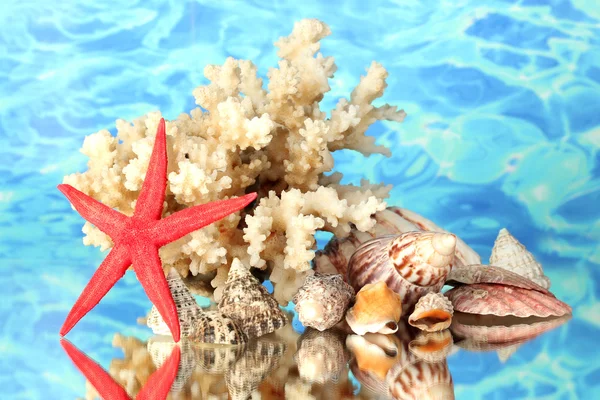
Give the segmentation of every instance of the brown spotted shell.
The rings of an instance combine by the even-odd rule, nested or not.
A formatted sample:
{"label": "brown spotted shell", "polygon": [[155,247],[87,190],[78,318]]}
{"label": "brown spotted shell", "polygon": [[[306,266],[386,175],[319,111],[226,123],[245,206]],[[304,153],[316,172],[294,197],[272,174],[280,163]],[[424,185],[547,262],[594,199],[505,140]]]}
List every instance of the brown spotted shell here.
{"label": "brown spotted shell", "polygon": [[527,317],[534,316],[539,317],[560,316],[571,314],[571,307],[557,299],[553,295],[534,290],[530,290],[518,287],[494,284],[472,284],[457,287],[447,292],[446,296],[450,299],[456,311],[472,314],[504,316],[512,315],[519,317]]}
{"label": "brown spotted shell", "polygon": [[439,292],[443,285],[450,270],[454,257],[456,238],[453,234],[430,232],[409,232],[396,236],[385,236],[366,242],[358,248],[351,258],[348,267],[348,282],[357,290],[370,283],[382,281],[391,289],[401,296],[404,312],[413,307],[419,298],[430,292]]}
{"label": "brown spotted shell", "polygon": [[384,281],[378,283],[365,285],[357,294],[354,306],[347,311],[346,316],[346,321],[354,333],[362,335],[368,332],[388,334],[396,332],[398,328],[397,322],[399,321],[402,311],[402,305],[400,296],[389,288]]}
{"label": "brown spotted shell", "polygon": [[256,338],[272,332],[282,327],[287,323],[287,319],[277,302],[250,272],[238,259],[234,259],[218,306],[220,312],[233,320],[249,338]]}
{"label": "brown spotted shell", "polygon": [[448,298],[441,293],[429,293],[420,299],[415,306],[414,310],[408,319],[409,324],[422,330],[430,332],[441,331],[448,328],[452,322],[453,308],[452,304]]}

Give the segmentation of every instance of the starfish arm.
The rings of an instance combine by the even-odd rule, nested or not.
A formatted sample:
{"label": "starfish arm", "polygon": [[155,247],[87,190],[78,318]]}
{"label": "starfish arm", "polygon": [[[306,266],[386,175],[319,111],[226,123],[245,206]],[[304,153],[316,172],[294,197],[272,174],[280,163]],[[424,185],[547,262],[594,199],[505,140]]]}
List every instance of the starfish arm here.
{"label": "starfish arm", "polygon": [[165,121],[161,118],[159,123],[152,153],[140,194],[137,200],[134,215],[134,219],[148,219],[159,220],[162,214],[163,204],[165,198],[167,165],[166,135],[165,128]]}
{"label": "starfish arm", "polygon": [[172,351],[170,356],[162,366],[150,376],[145,384],[136,397],[139,400],[162,400],[166,399],[173,383],[177,375],[180,359],[180,350],[179,346],[175,346]]}
{"label": "starfish arm", "polygon": [[223,218],[232,213],[242,209],[253,201],[257,197],[256,193],[251,193],[244,196],[230,199],[217,201],[184,209],[158,221],[152,229],[152,235],[158,247],[160,247]]}
{"label": "starfish arm", "polygon": [[179,320],[176,306],[167,282],[158,253],[158,248],[152,243],[147,242],[145,243],[138,243],[135,247],[134,254],[133,267],[139,280],[151,302],[155,305],[159,313],[169,328],[173,338],[177,343],[180,338],[180,331]]}
{"label": "starfish arm", "polygon": [[66,184],[59,184],[58,188],[68,199],[82,217],[113,238],[117,236],[126,223],[128,217],[102,203],[82,192],[70,185]]}
{"label": "starfish arm", "polygon": [[98,364],[65,339],[61,339],[61,344],[64,350],[77,368],[87,379],[98,392],[103,399],[128,400],[130,399],[125,390],[113,380],[111,376]]}
{"label": "starfish arm", "polygon": [[61,336],[66,335],[78,321],[99,303],[99,302],[114,285],[125,273],[127,268],[132,264],[127,253],[127,248],[121,245],[116,245],[110,252],[98,268],[79,297],[69,313],[60,331]]}

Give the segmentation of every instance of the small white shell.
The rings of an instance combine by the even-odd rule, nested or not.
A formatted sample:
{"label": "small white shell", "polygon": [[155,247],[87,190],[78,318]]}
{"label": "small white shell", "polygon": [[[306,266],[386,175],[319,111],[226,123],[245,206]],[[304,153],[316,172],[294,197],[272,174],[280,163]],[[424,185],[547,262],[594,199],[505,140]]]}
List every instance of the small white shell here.
{"label": "small white shell", "polygon": [[342,320],[351,300],[354,295],[354,291],[351,286],[345,283],[341,275],[313,275],[307,277],[303,285],[294,297],[293,302],[296,304],[295,309],[298,314],[299,319],[303,326],[310,327],[323,331],[330,328]]}
{"label": "small white shell", "polygon": [[549,277],[545,276],[541,264],[537,262],[533,255],[515,238],[511,235],[507,229],[504,228],[500,230],[495,242],[489,262],[490,266],[491,265],[503,268],[516,273],[529,279],[546,289],[550,288],[550,282]]}
{"label": "small white shell", "polygon": [[422,330],[430,332],[441,331],[449,327],[452,321],[453,309],[452,302],[441,293],[429,293],[417,301],[414,312],[410,316],[408,320],[409,324]]}

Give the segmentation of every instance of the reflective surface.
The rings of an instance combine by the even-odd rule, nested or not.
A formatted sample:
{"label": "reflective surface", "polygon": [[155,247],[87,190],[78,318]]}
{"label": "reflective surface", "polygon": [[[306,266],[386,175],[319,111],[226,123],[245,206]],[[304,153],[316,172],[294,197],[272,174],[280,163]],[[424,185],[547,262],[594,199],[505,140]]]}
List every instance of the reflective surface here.
{"label": "reflective surface", "polygon": [[[389,70],[388,90],[381,101],[402,106],[409,115],[403,124],[377,124],[369,132],[392,149],[392,158],[373,156],[367,159],[351,152],[336,153],[336,169],[345,173],[345,182],[358,182],[362,177],[395,185],[389,203],[414,210],[460,236],[487,260],[499,228],[506,227],[542,262],[557,297],[573,306],[573,320],[523,345],[504,363],[495,352],[458,352],[447,358],[457,398],[600,398],[600,363],[595,350],[600,328],[600,211],[599,205],[600,91],[600,13],[596,0],[446,1],[378,2],[377,7],[361,1],[279,1],[269,4],[247,1],[210,2],[150,1],[127,4],[115,1],[52,1],[5,1],[0,9],[0,244],[1,319],[0,368],[3,396],[12,399],[70,399],[85,394],[85,381],[58,344],[58,332],[67,312],[103,257],[97,249],[81,245],[81,221],[55,188],[65,175],[85,168],[86,158],[78,152],[85,136],[104,128],[113,129],[115,118],[131,119],[160,108],[168,119],[194,107],[192,89],[206,81],[201,74],[206,63],[223,63],[227,55],[255,61],[262,76],[278,61],[272,42],[291,31],[293,22],[305,17],[321,18],[331,26],[332,35],[322,42],[322,54],[335,57],[338,68],[323,108],[332,108],[339,96],[347,96],[371,61],[378,60]],[[123,358],[120,349],[109,346],[116,332],[145,341],[150,331],[133,323],[151,307],[134,275],[129,273],[70,334],[68,339],[107,369],[114,358]],[[214,378],[215,390],[222,390],[225,380]]]}

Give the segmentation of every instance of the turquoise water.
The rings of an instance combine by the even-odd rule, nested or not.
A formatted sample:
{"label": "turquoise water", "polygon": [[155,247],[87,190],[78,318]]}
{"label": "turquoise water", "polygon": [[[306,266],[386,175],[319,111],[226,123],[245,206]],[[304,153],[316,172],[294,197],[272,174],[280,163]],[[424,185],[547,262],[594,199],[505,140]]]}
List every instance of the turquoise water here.
{"label": "turquoise water", "polygon": [[[524,345],[504,364],[493,354],[459,352],[448,359],[458,399],[495,398],[600,399],[600,363],[594,337],[600,334],[600,73],[600,7],[596,0],[548,1],[360,1],[326,2],[281,0],[272,2],[246,1],[192,2],[174,1],[19,1],[9,0],[0,7],[0,278],[1,288],[0,389],[3,399],[69,399],[85,394],[85,382],[58,346],[58,331],[68,310],[103,257],[96,248],[82,246],[81,220],[55,188],[64,175],[85,169],[86,158],[78,152],[84,137],[105,127],[114,132],[115,118],[132,119],[159,108],[168,119],[195,107],[191,90],[204,82],[203,66],[222,63],[227,56],[254,60],[262,74],[278,62],[272,42],[291,31],[294,22],[302,18],[318,18],[330,25],[333,34],[322,42],[322,54],[334,56],[338,67],[323,109],[332,108],[338,97],[348,95],[372,59],[381,62],[389,71],[388,89],[382,101],[401,106],[409,113],[403,125],[380,123],[369,130],[394,151],[391,158],[342,152],[336,155],[337,167],[351,183],[363,178],[395,184],[389,203],[415,210],[461,236],[487,260],[497,231],[505,226],[542,261],[556,295],[573,306],[574,318],[566,325]],[[110,345],[115,332],[147,338],[149,331],[133,322],[151,307],[135,277],[129,273],[69,335],[70,340],[104,366],[121,354]]]}

